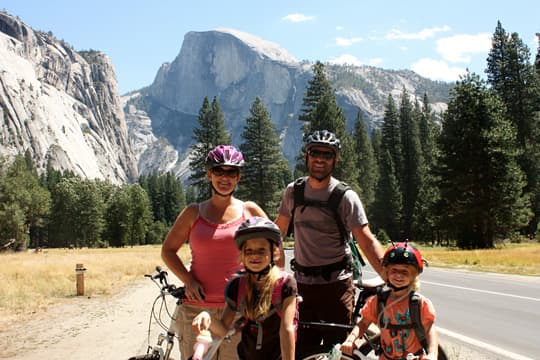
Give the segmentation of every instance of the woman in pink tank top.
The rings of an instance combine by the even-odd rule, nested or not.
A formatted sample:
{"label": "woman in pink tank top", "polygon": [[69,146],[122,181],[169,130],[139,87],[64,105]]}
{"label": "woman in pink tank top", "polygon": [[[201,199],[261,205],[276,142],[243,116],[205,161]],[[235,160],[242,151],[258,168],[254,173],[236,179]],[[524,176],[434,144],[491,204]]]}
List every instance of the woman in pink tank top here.
{"label": "woman in pink tank top", "polygon": [[[190,204],[179,215],[163,242],[161,256],[166,265],[185,285],[187,298],[178,316],[177,322],[180,332],[180,348],[182,359],[187,359],[192,355],[196,337],[192,330],[191,324],[194,317],[203,310],[208,311],[213,318],[220,319],[225,307],[224,290],[227,282],[235,272],[241,269],[239,252],[234,243],[234,234],[236,230],[245,219],[255,216],[267,217],[264,211],[254,202],[244,202],[234,197],[233,193],[240,178],[240,171],[244,163],[243,156],[234,146],[220,145],[208,153],[206,160],[207,177],[213,189],[211,198],[198,204]],[[240,337],[236,335],[230,343],[225,342],[220,346],[217,359],[236,359],[236,346]],[[189,270],[177,254],[180,247],[189,240],[192,259]]]}

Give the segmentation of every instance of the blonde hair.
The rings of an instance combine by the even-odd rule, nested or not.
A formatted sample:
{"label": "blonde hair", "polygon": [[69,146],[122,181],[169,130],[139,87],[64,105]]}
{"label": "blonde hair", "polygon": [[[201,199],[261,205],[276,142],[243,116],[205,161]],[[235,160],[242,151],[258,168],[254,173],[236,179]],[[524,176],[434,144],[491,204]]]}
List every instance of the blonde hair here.
{"label": "blonde hair", "polygon": [[[272,295],[277,281],[281,278],[282,274],[281,270],[277,266],[270,264],[271,267],[268,273],[262,277],[262,283],[259,290],[257,286],[257,282],[258,274],[252,274],[248,273],[245,275],[246,279],[245,283],[246,285],[245,312],[247,317],[252,320],[255,320],[266,315],[270,311],[272,304]],[[272,245],[274,253],[274,260],[276,257],[276,253],[279,253],[279,249]],[[242,261],[243,259],[244,255],[242,251],[241,255]]]}
{"label": "blonde hair", "polygon": [[[408,264],[404,264],[414,269],[414,277],[408,287],[409,292],[414,291],[419,291],[420,287],[420,279],[418,270],[415,266]],[[387,272],[388,266],[392,265],[393,264],[388,264],[390,265],[383,266],[382,273],[382,278],[386,280],[387,284],[389,282]]]}

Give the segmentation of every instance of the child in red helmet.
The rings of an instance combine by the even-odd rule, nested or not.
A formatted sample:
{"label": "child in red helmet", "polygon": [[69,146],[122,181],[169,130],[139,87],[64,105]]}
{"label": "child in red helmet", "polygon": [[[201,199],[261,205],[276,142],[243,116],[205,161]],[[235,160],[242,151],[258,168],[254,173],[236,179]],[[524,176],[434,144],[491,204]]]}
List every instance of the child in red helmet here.
{"label": "child in red helmet", "polygon": [[[381,334],[381,353],[378,359],[406,359],[408,354],[414,354],[420,359],[438,360],[438,337],[435,327],[435,310],[431,301],[426,297],[416,293],[419,287],[419,276],[423,269],[423,263],[420,251],[406,242],[401,242],[392,245],[385,253],[382,262],[383,274],[387,287],[382,293],[370,298],[361,312],[362,317],[341,346],[341,351],[350,355],[355,347],[355,341],[362,336],[372,322],[380,328]],[[427,342],[423,345],[418,337],[413,325],[410,308],[413,294],[419,303],[419,314]]]}

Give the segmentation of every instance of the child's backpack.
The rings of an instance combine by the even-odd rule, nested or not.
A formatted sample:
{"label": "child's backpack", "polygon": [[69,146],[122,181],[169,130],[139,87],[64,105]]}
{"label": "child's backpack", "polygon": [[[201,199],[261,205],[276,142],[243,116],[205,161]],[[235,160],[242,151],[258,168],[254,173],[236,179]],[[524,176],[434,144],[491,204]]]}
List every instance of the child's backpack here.
{"label": "child's backpack", "polygon": [[[271,300],[273,307],[264,317],[259,318],[255,320],[258,329],[256,349],[260,350],[262,346],[263,329],[262,324],[264,320],[276,313],[281,317],[282,315],[282,289],[290,274],[283,271],[281,277],[277,280],[272,293],[272,300]],[[247,318],[245,313],[246,299],[246,279],[245,273],[239,277],[238,285],[237,304],[237,310],[242,316],[240,323],[236,325],[237,329],[243,327],[247,322]],[[299,317],[298,306],[301,301],[301,297],[297,295],[296,307],[294,319],[295,337],[296,340],[296,333],[298,326],[298,321]]]}
{"label": "child's backpack", "polygon": [[301,177],[296,180],[294,184],[294,203],[287,233],[287,237],[293,234],[294,224],[294,215],[297,206],[312,206],[330,209],[334,215],[334,219],[338,227],[341,234],[343,243],[347,242],[348,245],[351,250],[353,265],[353,278],[356,280],[361,277],[361,267],[366,265],[361,255],[354,238],[345,228],[338,211],[339,205],[346,191],[351,190],[350,186],[344,182],[339,182],[333,190],[326,202],[313,200],[306,200],[304,196],[304,190],[307,177]]}
{"label": "child's backpack", "polygon": [[[424,328],[421,321],[420,302],[420,295],[412,290],[409,295],[409,308],[411,320],[411,324],[387,324],[383,322],[382,316],[379,316],[379,323],[378,325],[380,329],[400,330],[413,328],[417,337],[425,352],[428,353],[428,346],[427,339]],[[376,296],[378,297],[377,308],[377,313],[380,314],[384,311],[385,304],[391,291],[380,291]]]}

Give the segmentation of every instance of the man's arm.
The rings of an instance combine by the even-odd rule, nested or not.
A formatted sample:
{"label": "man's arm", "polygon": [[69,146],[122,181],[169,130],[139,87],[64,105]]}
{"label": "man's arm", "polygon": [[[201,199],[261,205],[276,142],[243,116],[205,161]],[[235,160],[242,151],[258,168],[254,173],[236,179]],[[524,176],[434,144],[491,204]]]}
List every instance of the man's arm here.
{"label": "man's arm", "polygon": [[384,253],[382,246],[375,236],[372,233],[370,229],[368,224],[358,227],[352,229],[352,233],[356,240],[356,241],[363,253],[367,258],[370,264],[376,272],[380,275],[382,275],[382,260]]}
{"label": "man's arm", "polygon": [[[274,221],[280,230],[282,237],[283,241],[284,240],[287,233],[290,221],[290,217],[287,217],[283,215],[279,214],[275,221]],[[276,261],[277,266],[278,264],[283,270],[285,266],[285,255],[283,247],[283,242],[280,248],[280,257],[278,261]]]}

